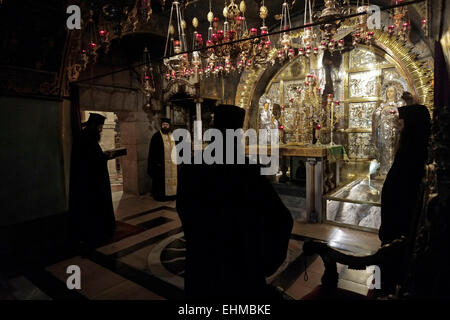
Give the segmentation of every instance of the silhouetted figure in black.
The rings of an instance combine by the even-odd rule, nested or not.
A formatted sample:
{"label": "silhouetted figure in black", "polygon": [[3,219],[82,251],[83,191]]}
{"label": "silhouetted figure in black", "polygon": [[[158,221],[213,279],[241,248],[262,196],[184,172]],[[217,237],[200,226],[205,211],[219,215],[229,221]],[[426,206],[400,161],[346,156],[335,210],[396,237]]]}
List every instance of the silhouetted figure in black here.
{"label": "silhouetted figure in black", "polygon": [[421,181],[423,177],[425,164],[428,157],[428,143],[431,127],[431,122],[429,112],[425,106],[411,104],[406,106],[399,108],[399,116],[401,135],[399,146],[392,166],[389,171],[383,186],[381,198],[381,224],[379,232],[379,237],[382,243],[387,243],[401,236],[408,236],[411,228],[411,223],[412,215],[414,211]]}
{"label": "silhouetted figure in black", "polygon": [[[401,135],[398,149],[392,166],[388,173],[382,189],[381,202],[381,225],[379,231],[379,237],[383,245],[403,236],[408,238],[412,230],[418,208],[421,181],[424,175],[425,166],[428,156],[428,143],[431,127],[431,123],[429,111],[425,106],[413,104],[411,93],[405,92],[402,98],[409,105],[399,108],[399,130]],[[393,290],[401,277],[405,267],[404,262],[401,257],[395,257],[381,266],[382,289],[389,291]]]}
{"label": "silhouetted figure in black", "polygon": [[[205,164],[181,165],[177,196],[177,210],[183,225],[186,241],[186,257],[185,290],[187,297],[191,299],[248,298],[280,298],[273,288],[266,284],[265,277],[272,275],[284,261],[293,224],[292,217],[267,179],[260,174],[260,166],[251,164]],[[242,127],[245,111],[237,106],[222,105],[215,108],[214,115],[214,127],[224,132],[226,128],[235,129]]]}
{"label": "silhouetted figure in black", "polygon": [[90,246],[96,246],[101,244],[113,237],[115,230],[115,220],[107,162],[111,157],[111,155],[103,152],[99,144],[100,136],[105,119],[102,115],[91,113],[80,134],[74,141],[72,152],[70,190],[70,198],[69,203],[73,235],[76,241],[80,241]]}

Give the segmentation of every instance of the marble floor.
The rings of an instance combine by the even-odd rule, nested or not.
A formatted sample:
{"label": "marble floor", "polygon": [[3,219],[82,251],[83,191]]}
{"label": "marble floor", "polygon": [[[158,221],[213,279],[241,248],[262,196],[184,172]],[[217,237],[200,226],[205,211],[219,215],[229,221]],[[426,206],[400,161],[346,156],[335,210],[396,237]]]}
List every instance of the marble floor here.
{"label": "marble floor", "polygon": [[[28,288],[29,293],[18,289],[11,291],[15,299],[119,300],[146,300],[183,299],[183,280],[185,251],[184,237],[175,207],[175,201],[157,202],[150,195],[136,196],[125,194],[121,190],[112,193],[117,221],[136,227],[138,231],[100,248],[85,256],[75,256],[14,280],[15,286]],[[292,232],[287,259],[275,274],[266,280],[280,288],[293,299],[300,299],[319,285],[324,269],[321,259],[317,256],[307,257],[302,252],[303,242],[308,239],[318,239],[327,241],[336,248],[360,254],[372,253],[378,249],[380,244],[376,234],[325,224],[309,224],[296,221]],[[349,270],[342,266],[337,266],[340,272],[339,287],[367,295],[366,280],[369,274],[364,271]],[[80,290],[68,290],[66,284],[68,275],[66,271],[69,265],[78,265],[82,273]],[[305,266],[308,278],[305,279]]]}

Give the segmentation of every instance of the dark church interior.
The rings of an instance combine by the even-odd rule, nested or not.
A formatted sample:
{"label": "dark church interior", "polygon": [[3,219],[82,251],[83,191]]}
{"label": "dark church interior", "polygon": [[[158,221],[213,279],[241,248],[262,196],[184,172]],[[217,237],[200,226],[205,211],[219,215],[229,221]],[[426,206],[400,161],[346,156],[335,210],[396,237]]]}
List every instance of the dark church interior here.
{"label": "dark church interior", "polygon": [[[255,301],[267,304],[288,303],[301,307],[304,301],[450,300],[450,172],[450,1],[444,0],[73,0],[0,0],[0,205],[0,301],[20,300],[91,301],[139,300],[176,301],[174,315],[195,315],[197,303],[241,301]],[[252,319],[249,309],[235,309]]]}

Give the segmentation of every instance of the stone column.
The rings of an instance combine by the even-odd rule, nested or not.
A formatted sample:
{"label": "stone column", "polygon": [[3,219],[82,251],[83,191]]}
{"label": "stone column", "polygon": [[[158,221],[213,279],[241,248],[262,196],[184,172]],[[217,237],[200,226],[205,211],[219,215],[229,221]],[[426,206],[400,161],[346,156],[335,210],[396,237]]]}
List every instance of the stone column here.
{"label": "stone column", "polygon": [[137,112],[119,112],[120,140],[121,146],[127,149],[127,155],[120,158],[124,183],[123,188],[124,192],[137,195],[145,194],[149,191],[150,183],[150,179],[147,174],[147,167],[148,151],[151,135],[150,122],[147,113],[139,111]]}
{"label": "stone column", "polygon": [[306,165],[306,208],[309,222],[321,222],[324,220],[323,213],[323,160],[319,158],[307,158]]}
{"label": "stone column", "polygon": [[317,162],[315,158],[308,158],[305,164],[306,164],[306,206],[307,216],[308,222],[312,222],[314,219],[316,214],[315,207],[315,184],[314,186],[315,180],[315,166]]}

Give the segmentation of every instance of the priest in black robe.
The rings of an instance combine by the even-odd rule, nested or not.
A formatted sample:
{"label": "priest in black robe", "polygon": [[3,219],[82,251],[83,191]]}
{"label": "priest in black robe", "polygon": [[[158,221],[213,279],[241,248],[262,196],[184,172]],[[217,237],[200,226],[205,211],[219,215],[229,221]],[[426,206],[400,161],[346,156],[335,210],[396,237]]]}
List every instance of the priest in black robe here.
{"label": "priest in black robe", "polygon": [[158,201],[166,201],[175,199],[177,186],[177,166],[171,159],[171,151],[175,144],[171,133],[170,124],[170,119],[166,118],[161,118],[161,130],[158,131],[152,136],[149,147],[148,162],[147,171],[152,180],[152,187],[151,192],[154,199]]}
{"label": "priest in black robe", "polygon": [[[428,150],[429,138],[431,130],[431,118],[426,106],[414,104],[412,96],[410,100],[403,98],[409,105],[399,108],[399,119],[400,143],[392,166],[389,171],[383,186],[381,196],[381,225],[379,231],[379,237],[383,245],[403,236],[408,237],[411,230],[411,224],[413,221],[413,215],[417,208],[418,204],[416,200],[419,196],[420,185],[425,173],[425,165],[428,158]],[[405,92],[403,96],[409,97],[411,93]]]}
{"label": "priest in black robe", "polygon": [[[176,208],[181,219],[186,241],[185,291],[187,298],[217,300],[225,298],[250,299],[277,299],[281,297],[275,289],[267,284],[265,278],[273,274],[285,260],[293,222],[291,215],[266,177],[260,174],[260,166],[256,164],[249,164],[247,158],[247,164],[184,164],[180,165]],[[242,108],[229,105],[216,106],[214,113],[214,127],[223,132],[227,129],[242,128],[245,112]],[[224,159],[227,151],[224,145]]]}
{"label": "priest in black robe", "polygon": [[74,137],[74,141],[72,150],[71,171],[69,203],[69,207],[72,229],[74,240],[85,243],[89,246],[96,246],[104,243],[113,237],[115,230],[115,220],[107,162],[113,155],[107,152],[103,152],[99,144],[100,139],[105,117],[99,114],[91,113],[79,136]]}
{"label": "priest in black robe", "polygon": [[[421,183],[425,173],[425,167],[428,157],[428,148],[431,129],[431,120],[429,112],[426,106],[415,104],[410,93],[405,92],[402,97],[409,105],[399,108],[398,130],[400,131],[400,143],[393,164],[388,173],[382,189],[381,198],[381,225],[379,231],[379,238],[383,245],[405,236],[411,242],[417,228],[418,218],[422,205]],[[408,267],[409,261],[401,255],[386,260],[379,264],[381,272],[382,289],[387,293],[395,293],[396,285],[403,281],[404,272]]]}

